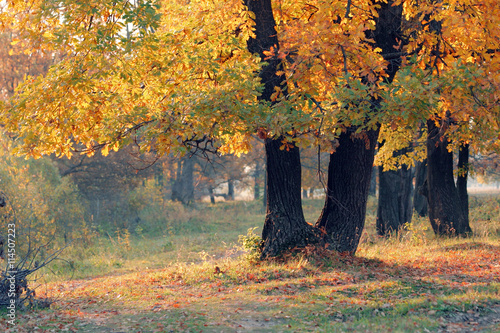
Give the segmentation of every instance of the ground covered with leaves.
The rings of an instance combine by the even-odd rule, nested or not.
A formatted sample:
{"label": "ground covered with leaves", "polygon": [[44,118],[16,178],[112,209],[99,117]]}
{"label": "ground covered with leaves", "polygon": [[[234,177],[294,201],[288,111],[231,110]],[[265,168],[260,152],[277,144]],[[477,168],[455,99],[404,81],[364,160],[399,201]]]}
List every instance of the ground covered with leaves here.
{"label": "ground covered with leaves", "polygon": [[307,248],[276,261],[252,262],[239,248],[227,246],[224,252],[213,256],[205,252],[195,261],[174,260],[152,268],[143,267],[120,269],[77,279],[66,278],[45,283],[37,288],[37,298],[49,297],[53,302],[50,308],[18,311],[15,327],[11,327],[5,314],[0,318],[0,330],[9,332],[275,332],[500,332],[500,241],[497,222],[488,222],[491,231],[466,239],[441,239],[430,235],[425,220],[408,226],[398,237],[379,239],[366,233],[355,257],[341,256],[320,248]]}

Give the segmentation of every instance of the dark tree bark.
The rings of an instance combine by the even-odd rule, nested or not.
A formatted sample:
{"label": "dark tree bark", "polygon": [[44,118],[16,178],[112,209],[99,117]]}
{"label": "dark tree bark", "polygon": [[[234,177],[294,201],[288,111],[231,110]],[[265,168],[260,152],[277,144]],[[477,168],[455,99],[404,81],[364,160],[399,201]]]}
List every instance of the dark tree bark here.
{"label": "dark tree bark", "polygon": [[265,164],[264,181],[263,191],[262,206],[263,210],[265,210],[267,206],[267,202],[268,184],[267,186],[268,182],[267,177],[268,177],[267,170],[267,160]]}
{"label": "dark tree bark", "polygon": [[[269,138],[265,139],[267,183],[266,217],[262,235],[263,241],[262,257],[277,256],[283,251],[298,246],[305,246],[316,237],[312,226],[306,223],[303,214],[301,202],[301,169],[299,148],[295,147],[289,149],[281,150],[283,137],[273,139]],[[266,58],[264,52],[273,48],[278,49],[279,45],[272,8],[271,0],[244,0],[245,5],[255,14],[255,38],[250,38],[247,45],[250,52],[259,54],[262,59]],[[287,90],[281,83],[286,80],[283,75],[279,77],[276,73],[281,64],[281,60],[275,56],[265,60],[267,65],[263,66],[259,75],[264,86],[260,99],[264,101],[270,101],[275,87],[280,87],[283,91]]]}
{"label": "dark tree bark", "polygon": [[[338,137],[339,145],[334,153],[330,155],[330,162],[328,172],[327,192],[325,204],[317,225],[326,232],[325,240],[333,248],[340,252],[355,253],[364,227],[368,194],[370,187],[374,156],[379,130],[363,130],[360,135],[353,135],[358,128],[349,128]],[[402,6],[393,6],[394,0],[387,3],[380,3],[375,31],[371,32],[369,37],[375,40],[374,46],[381,48],[383,55],[394,54],[394,46],[403,39],[401,34]],[[387,58],[390,63],[387,69],[388,81],[392,81],[400,65],[400,58]],[[373,104],[376,109],[378,103],[374,98]]]}
{"label": "dark tree bark", "polygon": [[185,156],[178,162],[178,166],[175,181],[172,187],[172,195],[171,197],[172,201],[176,201],[180,202],[185,205],[191,204],[194,200],[194,181],[193,177],[195,160],[194,156]]}
{"label": "dark tree bark", "polygon": [[[460,199],[459,192],[455,184],[453,170],[453,153],[448,151],[448,141],[434,120],[427,120],[428,133],[427,146],[427,157],[428,173],[427,177],[428,193],[429,219],[435,234],[452,236],[457,235],[465,235],[471,232],[471,229]],[[460,184],[463,188],[463,179]]]}
{"label": "dark tree bark", "polygon": [[277,255],[284,250],[296,247],[303,247],[309,244],[316,242],[317,238],[312,226],[306,222],[303,213],[300,193],[301,189],[301,169],[299,149],[296,146],[288,151],[279,149],[282,145],[280,140],[267,139],[265,144],[266,146],[267,166],[267,178],[268,182],[267,189],[267,206],[266,217],[262,235],[264,241],[263,256],[273,256]]}
{"label": "dark tree bark", "polygon": [[[397,170],[384,171],[383,167],[379,167],[379,193],[376,225],[377,233],[382,236],[387,235],[393,232],[397,232],[404,224],[411,221],[413,211],[412,202],[412,193],[413,189],[412,182],[412,169],[406,165]],[[407,153],[411,149],[407,148],[392,153],[394,157],[400,156]]]}
{"label": "dark tree bark", "polygon": [[[429,219],[435,234],[451,236],[466,235],[471,233],[468,218],[462,206],[460,194],[455,184],[453,170],[453,153],[448,150],[448,139],[446,136],[446,131],[453,120],[448,113],[442,119],[435,115],[435,119],[427,119],[427,162],[428,170],[427,174]],[[436,60],[443,57],[446,51],[446,44],[441,42],[441,38],[437,38],[438,42],[433,46],[431,54],[434,59],[431,59],[427,65],[429,68],[437,64]],[[429,30],[438,36],[442,36],[442,21],[430,20],[429,25]],[[463,179],[459,181],[459,186],[463,186]],[[436,123],[439,119],[440,124]]]}
{"label": "dark tree bark", "polygon": [[415,177],[415,189],[413,198],[413,202],[414,208],[418,215],[422,217],[427,216],[428,212],[427,196],[428,191],[426,177],[427,179],[427,160],[423,160],[425,161],[417,162],[416,166]]}
{"label": "dark tree bark", "polygon": [[[465,144],[460,147],[458,158],[458,166],[457,186],[458,194],[460,199],[460,203],[464,217],[466,220],[466,225],[469,226],[469,204],[467,188],[467,184],[469,168],[469,144]],[[470,226],[469,231],[470,233]]]}
{"label": "dark tree bark", "polygon": [[347,252],[354,254],[356,250],[364,227],[367,201],[373,167],[375,149],[378,135],[378,131],[368,131],[361,137],[354,135],[355,129],[351,129],[339,136],[339,145],[334,153],[330,155],[328,174],[327,191],[325,205],[316,226],[326,231],[326,240],[332,248],[340,252]]}
{"label": "dark tree bark", "polygon": [[411,221],[413,208],[411,199],[412,189],[412,173],[411,168],[404,166],[398,170],[383,171],[383,167],[379,167],[379,195],[376,225],[377,233],[382,236],[387,235],[393,232],[397,232],[404,224]]}

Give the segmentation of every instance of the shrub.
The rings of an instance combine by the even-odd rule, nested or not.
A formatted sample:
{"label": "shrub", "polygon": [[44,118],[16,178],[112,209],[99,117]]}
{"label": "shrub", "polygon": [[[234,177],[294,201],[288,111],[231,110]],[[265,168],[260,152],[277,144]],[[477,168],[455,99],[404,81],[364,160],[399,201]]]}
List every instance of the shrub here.
{"label": "shrub", "polygon": [[260,258],[262,250],[262,238],[255,233],[256,227],[252,228],[248,228],[247,235],[241,235],[238,237],[238,241],[241,245],[242,250],[246,252],[245,257],[247,260],[253,263],[258,262]]}

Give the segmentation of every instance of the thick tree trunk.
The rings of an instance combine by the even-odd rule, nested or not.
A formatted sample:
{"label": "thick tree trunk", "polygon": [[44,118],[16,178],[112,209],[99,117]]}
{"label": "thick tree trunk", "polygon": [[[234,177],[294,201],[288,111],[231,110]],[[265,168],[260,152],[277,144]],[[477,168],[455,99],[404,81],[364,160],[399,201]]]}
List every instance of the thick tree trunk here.
{"label": "thick tree trunk", "polygon": [[[379,130],[366,130],[355,136],[356,128],[349,128],[338,137],[339,145],[334,153],[330,155],[330,162],[328,171],[327,194],[324,208],[316,225],[326,232],[326,241],[330,243],[330,246],[340,252],[347,252],[354,254],[356,250],[364,227],[367,201],[373,167],[374,156]],[[387,3],[379,3],[378,16],[375,30],[368,32],[370,38],[374,40],[374,47],[382,48],[382,55],[394,54],[394,48],[402,39],[401,33],[402,11],[402,5],[394,6],[394,0]],[[400,65],[400,58],[388,57],[389,65],[386,71],[388,82],[392,81]],[[377,100],[373,99],[374,109],[378,106]]]}
{"label": "thick tree trunk", "polygon": [[435,120],[427,120],[428,131],[427,150],[428,178],[427,176],[428,191],[429,219],[435,234],[452,236],[457,235],[465,235],[472,232],[468,222],[468,218],[463,210],[458,190],[455,184],[453,172],[453,153],[448,151],[448,143],[447,139],[436,125]]}
{"label": "thick tree trunk", "polygon": [[[316,237],[312,226],[306,223],[303,215],[301,203],[301,169],[299,149],[295,147],[288,149],[280,150],[283,138],[274,138],[276,139],[267,138],[265,143],[267,170],[267,184],[266,217],[262,235],[263,241],[262,257],[277,256],[283,251],[298,246],[305,246]],[[272,8],[271,0],[244,0],[245,5],[255,14],[255,37],[248,40],[248,50],[253,53],[258,53],[264,62],[265,52],[273,48],[278,49],[279,45]],[[276,74],[282,61],[276,57],[272,57],[265,60],[267,64],[263,66],[259,75],[264,86],[260,99],[269,102],[276,87],[280,87],[285,92],[287,87],[282,84],[286,78],[282,75]]]}
{"label": "thick tree trunk", "polygon": [[178,167],[176,179],[172,187],[172,201],[178,201],[185,205],[187,205],[194,202],[194,181],[193,177],[194,169],[194,165],[195,161],[194,156],[184,156],[178,164]]}
{"label": "thick tree trunk", "polygon": [[375,149],[379,131],[366,131],[364,136],[356,136],[354,127],[339,135],[339,145],[334,153],[330,155],[330,159],[328,172],[327,193],[324,207],[316,226],[323,229],[327,235],[326,240],[332,248],[340,252],[355,253],[364,227],[366,211],[366,207],[372,174]]}
{"label": "thick tree trunk", "polygon": [[423,160],[425,161],[418,162],[416,166],[415,179],[415,189],[413,198],[413,202],[414,208],[418,215],[422,217],[427,216],[428,212],[427,196],[428,194],[427,183],[426,178],[427,180],[427,160]]}
{"label": "thick tree trunk", "polygon": [[279,149],[282,145],[280,140],[274,140],[266,139],[267,171],[267,206],[266,217],[262,235],[264,243],[263,252],[263,257],[270,256],[276,256],[284,250],[296,247],[303,247],[317,240],[313,227],[305,222],[303,213],[300,193],[301,189],[301,169],[299,149],[296,146],[288,151]]}
{"label": "thick tree trunk", "polygon": [[387,235],[393,232],[397,232],[405,223],[410,222],[413,210],[411,198],[412,190],[412,175],[411,168],[404,166],[398,170],[383,171],[383,167],[379,167],[379,195],[376,226],[377,232],[380,236]]}

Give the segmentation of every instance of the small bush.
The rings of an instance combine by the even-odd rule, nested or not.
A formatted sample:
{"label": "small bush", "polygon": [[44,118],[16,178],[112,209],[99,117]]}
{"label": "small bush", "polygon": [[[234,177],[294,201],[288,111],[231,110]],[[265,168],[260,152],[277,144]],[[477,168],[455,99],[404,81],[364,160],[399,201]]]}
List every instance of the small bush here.
{"label": "small bush", "polygon": [[249,228],[246,235],[241,235],[238,237],[238,241],[241,245],[242,250],[246,252],[245,257],[247,260],[253,263],[258,262],[260,258],[262,250],[262,238],[255,233],[256,227],[252,228]]}

